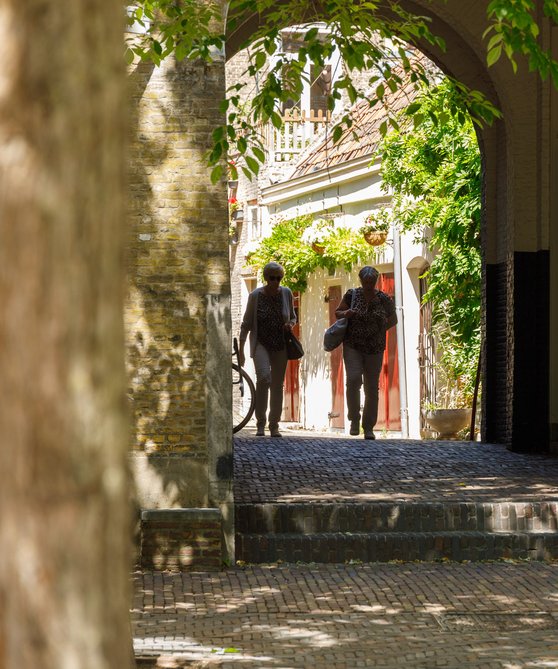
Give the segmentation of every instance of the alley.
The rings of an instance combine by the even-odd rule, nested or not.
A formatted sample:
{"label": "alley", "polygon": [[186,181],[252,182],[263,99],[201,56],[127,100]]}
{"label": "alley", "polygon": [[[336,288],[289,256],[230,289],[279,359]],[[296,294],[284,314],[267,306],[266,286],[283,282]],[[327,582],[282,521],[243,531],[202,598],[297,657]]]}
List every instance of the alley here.
{"label": "alley", "polygon": [[[509,559],[496,561],[454,562],[445,560],[430,562],[396,560],[389,562],[330,564],[238,564],[218,573],[135,572],[132,616],[137,666],[302,669],[356,669],[363,666],[381,669],[529,669],[558,667],[558,562]],[[235,497],[238,504],[395,503],[463,503],[500,508],[503,502],[523,503],[527,519],[534,505],[549,507],[549,527],[554,528],[558,499],[558,458],[512,453],[501,446],[463,442],[423,442],[380,439],[371,444],[361,439],[285,431],[283,439],[257,438],[248,429],[235,439]]]}

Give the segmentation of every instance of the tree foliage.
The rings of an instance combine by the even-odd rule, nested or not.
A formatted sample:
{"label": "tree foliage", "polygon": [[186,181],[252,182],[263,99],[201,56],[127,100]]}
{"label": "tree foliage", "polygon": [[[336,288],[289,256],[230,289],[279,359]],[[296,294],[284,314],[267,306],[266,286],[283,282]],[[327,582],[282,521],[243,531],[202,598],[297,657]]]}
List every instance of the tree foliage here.
{"label": "tree foliage", "polygon": [[[282,123],[277,104],[299,96],[305,82],[305,65],[310,62],[315,68],[323,68],[327,58],[337,49],[346,67],[345,74],[335,81],[328,98],[328,106],[332,110],[345,92],[350,103],[366,98],[372,106],[385,103],[386,91],[400,88],[404,79],[409,79],[419,86],[431,83],[429,74],[421,64],[409,58],[408,45],[426,41],[435,50],[444,51],[444,41],[432,31],[430,18],[405,11],[398,0],[388,0],[390,12],[382,11],[386,1],[371,0],[355,3],[351,0],[326,0],[318,6],[310,0],[289,0],[280,4],[272,0],[232,0],[227,4],[227,30],[232,31],[251,14],[260,16],[260,26],[243,46],[250,47],[251,59],[246,74],[258,81],[258,91],[246,109],[243,102],[242,90],[245,84],[235,83],[222,103],[225,123],[213,131],[213,147],[208,156],[214,181],[223,175],[227,155],[234,154],[239,157],[236,162],[250,179],[265,159],[260,132],[260,124],[271,123],[279,128]],[[130,14],[130,22],[139,22],[145,29],[144,37],[130,42],[127,56],[130,61],[135,55],[158,63],[172,52],[179,58],[203,58],[209,61],[217,54],[223,54],[226,41],[221,5],[211,1],[189,0],[138,0]],[[544,79],[550,75],[558,88],[558,64],[541,44],[536,2],[532,0],[492,0],[487,6],[488,27],[484,35],[487,46],[487,62],[490,67],[504,55],[515,69],[517,55],[526,56],[531,69],[539,72]],[[455,80],[454,85],[474,123],[490,123],[501,114],[479,91],[471,91]],[[296,57],[280,51],[279,33],[283,27],[301,26],[302,45]],[[332,129],[333,139],[339,139],[344,129],[353,126],[349,113],[343,115]],[[543,0],[544,15],[558,24],[557,0]],[[388,119],[382,130],[399,127],[396,114],[387,109]],[[365,86],[357,86],[354,72],[371,72]],[[325,20],[329,26],[326,34],[318,30],[316,23]],[[430,114],[444,113],[442,109],[431,106]],[[273,67],[267,68],[271,55],[274,59]]]}
{"label": "tree foliage", "polygon": [[[472,391],[480,344],[481,276],[480,233],[481,195],[481,164],[479,148],[473,124],[460,103],[460,97],[450,81],[445,80],[436,88],[416,100],[416,113],[424,118],[419,127],[403,121],[401,131],[393,131],[383,140],[380,150],[382,157],[382,175],[384,187],[393,191],[392,207],[395,218],[403,229],[414,232],[417,237],[427,240],[435,256],[426,274],[429,287],[424,299],[431,301],[442,353],[442,363],[450,380],[466,379],[465,385]],[[430,115],[433,105],[442,110],[442,115]]]}

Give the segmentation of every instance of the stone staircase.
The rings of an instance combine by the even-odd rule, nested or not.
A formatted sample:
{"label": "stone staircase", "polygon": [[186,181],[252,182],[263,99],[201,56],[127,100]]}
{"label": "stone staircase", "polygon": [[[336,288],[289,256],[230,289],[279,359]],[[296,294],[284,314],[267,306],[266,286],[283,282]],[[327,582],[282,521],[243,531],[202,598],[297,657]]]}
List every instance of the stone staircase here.
{"label": "stone staircase", "polygon": [[548,560],[558,558],[558,501],[516,502],[511,501],[493,502],[419,502],[275,503],[241,503],[236,505],[236,560],[252,563],[295,562],[327,563],[409,561],[434,561],[438,560],[467,561],[510,559]]}

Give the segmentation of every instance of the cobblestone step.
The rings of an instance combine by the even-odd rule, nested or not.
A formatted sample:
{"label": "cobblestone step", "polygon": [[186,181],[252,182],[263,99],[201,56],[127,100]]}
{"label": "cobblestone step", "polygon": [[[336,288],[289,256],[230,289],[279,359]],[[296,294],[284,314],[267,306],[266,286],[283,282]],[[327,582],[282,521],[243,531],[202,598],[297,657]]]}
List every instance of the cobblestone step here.
{"label": "cobblestone step", "polygon": [[432,532],[472,531],[483,532],[556,532],[558,528],[558,501],[518,502],[419,502],[337,503],[282,503],[238,504],[235,511],[236,531],[240,534],[273,534],[277,533],[302,534],[349,532]]}
{"label": "cobblestone step", "polygon": [[370,562],[387,562],[395,560],[410,561],[434,561],[446,559],[454,561],[469,561],[512,559],[537,560],[552,560],[558,558],[558,534],[554,532],[490,532],[472,531],[392,532],[328,532],[305,534],[296,533],[256,534],[238,534],[236,538],[236,560],[256,564],[282,562],[346,563],[351,561]]}

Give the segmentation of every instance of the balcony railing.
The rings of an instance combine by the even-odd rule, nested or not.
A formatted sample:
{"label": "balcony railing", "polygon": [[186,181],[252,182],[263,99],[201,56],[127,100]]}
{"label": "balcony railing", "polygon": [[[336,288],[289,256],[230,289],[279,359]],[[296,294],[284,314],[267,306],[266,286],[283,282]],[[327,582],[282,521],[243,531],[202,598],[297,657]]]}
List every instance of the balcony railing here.
{"label": "balcony railing", "polygon": [[298,157],[303,150],[311,143],[331,119],[331,114],[322,110],[314,111],[302,111],[295,108],[285,111],[283,115],[283,126],[279,130],[270,123],[264,128],[264,136],[268,154],[268,161],[275,163],[282,163],[289,162]]}

